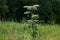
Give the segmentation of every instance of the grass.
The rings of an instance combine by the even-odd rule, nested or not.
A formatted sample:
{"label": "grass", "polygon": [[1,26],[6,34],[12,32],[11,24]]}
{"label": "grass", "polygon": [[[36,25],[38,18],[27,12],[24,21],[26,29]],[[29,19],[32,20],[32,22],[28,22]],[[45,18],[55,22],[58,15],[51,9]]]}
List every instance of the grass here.
{"label": "grass", "polygon": [[[31,35],[32,29],[28,27],[30,25],[25,23],[24,24],[22,23],[9,22],[1,22],[0,20],[0,40],[33,40],[32,36]],[[37,27],[38,31],[37,29],[37,36],[36,34],[37,38],[36,36],[35,40],[60,40],[60,25],[55,24],[51,25],[53,24],[48,25],[50,24],[42,25],[44,24],[38,24]]]}

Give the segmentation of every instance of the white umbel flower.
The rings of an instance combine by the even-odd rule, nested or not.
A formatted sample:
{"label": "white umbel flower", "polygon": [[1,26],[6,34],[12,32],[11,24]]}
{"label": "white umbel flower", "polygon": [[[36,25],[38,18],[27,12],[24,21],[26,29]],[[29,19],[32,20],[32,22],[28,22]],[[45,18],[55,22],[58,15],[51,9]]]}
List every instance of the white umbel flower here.
{"label": "white umbel flower", "polygon": [[39,7],[39,5],[38,5],[34,5],[32,6]]}
{"label": "white umbel flower", "polygon": [[28,12],[24,12],[24,14],[30,14],[30,11],[26,11]]}
{"label": "white umbel flower", "polygon": [[30,25],[33,21],[31,20],[27,20],[27,21]]}
{"label": "white umbel flower", "polygon": [[35,20],[36,18],[37,20],[39,16],[38,15],[38,14],[34,15],[32,15],[31,18]]}
{"label": "white umbel flower", "polygon": [[37,7],[39,7],[39,5],[34,5],[32,6],[25,6],[23,7],[28,9],[26,10],[37,10]]}

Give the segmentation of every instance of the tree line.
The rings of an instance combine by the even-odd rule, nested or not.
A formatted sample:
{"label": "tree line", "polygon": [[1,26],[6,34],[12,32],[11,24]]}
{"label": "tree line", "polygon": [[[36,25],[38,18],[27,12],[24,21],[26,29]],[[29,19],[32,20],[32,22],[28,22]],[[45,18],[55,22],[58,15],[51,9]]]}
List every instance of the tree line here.
{"label": "tree line", "polygon": [[6,20],[7,22],[8,20],[11,21],[11,20],[19,22],[24,18],[29,19],[24,13],[26,11],[28,11],[22,7],[24,6],[27,5],[30,5],[39,4],[40,6],[36,12],[36,14],[39,14],[39,21],[43,20],[44,22],[49,23],[51,22],[60,23],[60,1],[58,0],[0,0],[0,20],[2,21]]}

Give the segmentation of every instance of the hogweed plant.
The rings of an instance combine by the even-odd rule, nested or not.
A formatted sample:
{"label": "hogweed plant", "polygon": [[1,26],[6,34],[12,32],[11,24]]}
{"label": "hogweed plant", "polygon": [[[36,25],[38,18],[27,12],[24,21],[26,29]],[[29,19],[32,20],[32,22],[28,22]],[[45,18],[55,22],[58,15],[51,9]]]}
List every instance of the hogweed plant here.
{"label": "hogweed plant", "polygon": [[29,18],[29,13],[31,15],[31,19],[26,21],[30,21],[31,23],[29,26],[29,28],[32,28],[33,32],[32,30],[31,35],[33,38],[33,40],[35,40],[37,33],[37,28],[36,24],[39,20],[38,21],[39,15],[38,14],[34,14],[34,10],[35,11],[38,9],[39,5],[35,5],[31,6],[24,6],[24,8],[25,8],[29,11],[24,12],[24,14],[26,14]]}

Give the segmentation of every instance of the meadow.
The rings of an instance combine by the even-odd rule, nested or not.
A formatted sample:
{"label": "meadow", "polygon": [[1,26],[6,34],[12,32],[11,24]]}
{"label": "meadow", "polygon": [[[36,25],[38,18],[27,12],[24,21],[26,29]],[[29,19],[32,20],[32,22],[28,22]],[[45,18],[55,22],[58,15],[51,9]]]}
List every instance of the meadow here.
{"label": "meadow", "polygon": [[[0,40],[33,40],[33,39],[31,35],[32,30],[33,29],[29,28],[29,24],[25,23],[10,22],[9,21],[7,22],[1,22],[0,20]],[[60,25],[56,24],[37,24],[37,31],[36,38],[34,40],[60,40]]]}

